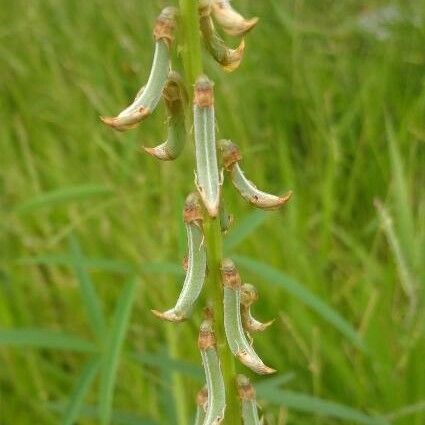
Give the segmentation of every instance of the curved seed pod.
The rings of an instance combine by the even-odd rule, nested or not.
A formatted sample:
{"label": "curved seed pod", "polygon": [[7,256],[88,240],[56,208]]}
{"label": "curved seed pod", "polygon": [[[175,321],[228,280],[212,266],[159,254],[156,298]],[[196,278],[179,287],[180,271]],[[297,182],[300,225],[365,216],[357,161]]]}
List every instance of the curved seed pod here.
{"label": "curved seed pod", "polygon": [[231,72],[238,68],[242,60],[245,46],[243,38],[239,46],[235,49],[229,48],[215,30],[213,22],[208,11],[210,9],[200,6],[200,28],[206,48],[214,59],[222,66],[225,71]]}
{"label": "curved seed pod", "polygon": [[205,418],[205,414],[208,401],[208,391],[206,386],[204,386],[198,393],[196,398],[197,410],[196,409],[195,425],[203,425]]}
{"label": "curved seed pod", "polygon": [[225,406],[225,387],[216,348],[216,341],[211,319],[207,319],[202,322],[199,335],[198,344],[200,350],[207,384],[208,402],[203,425],[213,425],[220,424],[224,418]]}
{"label": "curved seed pod", "polygon": [[170,53],[170,48],[175,27],[177,9],[173,7],[166,7],[162,11],[157,19],[154,31],[155,43],[155,51],[151,69],[147,84],[138,93],[133,103],[126,108],[115,117],[100,117],[103,122],[117,130],[123,131],[137,127],[139,123],[151,114],[156,107],[161,97],[162,91],[165,85],[169,71]]}
{"label": "curved seed pod", "polygon": [[237,378],[238,393],[241,400],[242,408],[242,416],[244,425],[260,425],[261,423],[259,417],[257,408],[255,395],[255,391],[252,385],[247,377],[243,375],[238,375]]}
{"label": "curved seed pod", "polygon": [[186,229],[188,242],[188,267],[182,289],[175,306],[171,309],[164,312],[160,312],[156,310],[151,311],[159,318],[174,322],[184,321],[190,313],[202,289],[204,283],[206,272],[206,253],[203,240],[204,238],[201,225],[202,219],[202,209],[197,193],[191,193],[186,199],[184,215]]}
{"label": "curved seed pod", "polygon": [[253,303],[258,300],[258,293],[255,287],[248,283],[244,283],[241,288],[241,311],[243,326],[248,333],[252,333],[261,332],[268,328],[274,321],[273,320],[263,323],[257,320],[252,316],[250,308]]}
{"label": "curved seed pod", "polygon": [[239,36],[244,34],[251,30],[258,22],[257,16],[248,20],[243,17],[243,16],[233,9],[230,3],[230,0],[213,0],[212,6],[212,10],[215,18],[222,27],[223,27],[224,31],[233,36]]}
{"label": "curved seed pod", "polygon": [[218,168],[215,135],[214,99],[213,84],[206,76],[200,76],[197,80],[195,85],[194,104],[194,130],[195,140],[196,162],[197,169],[196,174],[196,184],[204,204],[210,216],[213,217],[217,216],[219,207],[221,183]]}
{"label": "curved seed pod", "polygon": [[146,152],[160,160],[172,160],[177,158],[183,150],[186,138],[185,119],[185,112],[186,94],[181,76],[176,71],[171,71],[162,93],[166,106],[168,118],[168,136],[166,141],[160,145],[153,148],[144,147]]}
{"label": "curved seed pod", "polygon": [[242,326],[240,309],[241,289],[241,280],[238,272],[232,260],[228,259],[224,259],[222,265],[222,277],[224,288],[224,323],[226,338],[229,346],[233,354],[246,366],[258,374],[270,374],[275,372],[275,370],[265,365],[256,353],[251,345],[248,341]]}
{"label": "curved seed pod", "polygon": [[231,173],[232,182],[243,198],[256,207],[267,210],[271,210],[279,208],[289,201],[292,195],[292,191],[287,192],[284,196],[278,196],[269,194],[260,190],[251,182],[245,176],[239,165],[239,161],[242,159],[239,149],[236,144],[228,140],[222,140],[218,142],[222,157],[223,164],[226,170]]}

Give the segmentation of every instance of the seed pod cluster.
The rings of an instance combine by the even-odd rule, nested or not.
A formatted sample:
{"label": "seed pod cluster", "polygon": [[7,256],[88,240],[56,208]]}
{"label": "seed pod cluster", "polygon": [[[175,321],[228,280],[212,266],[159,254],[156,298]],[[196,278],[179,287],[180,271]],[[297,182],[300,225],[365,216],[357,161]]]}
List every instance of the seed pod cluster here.
{"label": "seed pod cluster", "polygon": [[243,328],[241,317],[241,279],[235,265],[231,259],[224,259],[222,263],[222,276],[224,296],[224,324],[226,336],[229,347],[234,355],[246,366],[258,374],[270,374],[275,372],[275,370],[265,365],[255,351],[253,347],[247,338]]}

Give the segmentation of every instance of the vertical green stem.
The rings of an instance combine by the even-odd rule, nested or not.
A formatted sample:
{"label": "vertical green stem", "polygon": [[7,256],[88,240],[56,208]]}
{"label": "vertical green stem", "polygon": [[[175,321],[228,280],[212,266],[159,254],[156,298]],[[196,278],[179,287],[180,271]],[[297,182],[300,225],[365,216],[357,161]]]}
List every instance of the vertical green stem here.
{"label": "vertical green stem", "polygon": [[[240,407],[235,379],[236,375],[235,361],[233,355],[228,347],[224,330],[223,313],[223,289],[221,279],[221,266],[223,247],[222,236],[219,219],[208,218],[205,222],[205,233],[208,267],[208,285],[209,297],[214,303],[214,313],[215,330],[220,360],[226,388],[226,410],[223,425],[239,425],[241,421]],[[186,77],[192,88],[198,76],[203,73],[198,11],[198,0],[179,0],[180,11],[183,39],[182,54]]]}

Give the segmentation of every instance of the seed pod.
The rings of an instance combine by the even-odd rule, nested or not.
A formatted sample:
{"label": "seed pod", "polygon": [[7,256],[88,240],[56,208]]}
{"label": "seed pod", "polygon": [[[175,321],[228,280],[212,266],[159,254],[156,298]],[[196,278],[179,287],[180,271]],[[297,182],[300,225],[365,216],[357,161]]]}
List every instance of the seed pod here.
{"label": "seed pod", "polygon": [[214,25],[209,13],[205,12],[205,8],[200,8],[200,28],[206,48],[211,55],[223,68],[226,72],[231,72],[238,68],[243,56],[245,45],[243,38],[238,48],[234,49],[229,48],[215,30]]}
{"label": "seed pod", "polygon": [[203,425],[205,418],[205,414],[207,406],[208,400],[208,391],[206,386],[204,386],[198,393],[196,398],[197,410],[196,409],[195,425]]}
{"label": "seed pod", "polygon": [[238,375],[237,378],[238,393],[241,400],[242,408],[242,416],[244,425],[260,425],[261,423],[258,414],[255,395],[255,391],[252,385],[247,377],[243,375]]}
{"label": "seed pod", "polygon": [[182,289],[175,306],[171,309],[164,312],[160,312],[156,310],[151,311],[159,318],[174,322],[178,322],[187,319],[202,289],[204,283],[206,272],[206,252],[204,242],[204,236],[202,230],[202,209],[197,193],[191,193],[186,200],[184,214],[185,225],[187,234],[188,244],[188,267]]}
{"label": "seed pod", "polygon": [[256,353],[251,345],[248,341],[243,329],[241,318],[240,306],[241,294],[241,280],[238,272],[232,260],[228,259],[224,259],[222,265],[222,277],[224,288],[224,320],[225,332],[228,344],[233,354],[246,366],[258,374],[270,374],[275,372],[275,370],[265,365]]}
{"label": "seed pod", "polygon": [[185,119],[185,113],[186,93],[181,76],[176,71],[171,71],[162,94],[166,106],[167,112],[168,136],[165,142],[153,148],[144,147],[145,151],[160,160],[172,160],[178,158],[184,147],[186,138]]}
{"label": "seed pod", "polygon": [[277,196],[261,191],[251,182],[245,176],[239,165],[239,161],[242,159],[239,149],[236,144],[235,144],[229,140],[221,140],[218,142],[221,153],[223,165],[226,170],[230,172],[233,184],[239,192],[241,196],[254,206],[262,209],[269,210],[277,209],[285,204],[292,197],[292,191],[288,191],[284,196]]}
{"label": "seed pod", "polygon": [[233,9],[230,3],[230,0],[213,0],[212,6],[212,10],[215,18],[218,22],[229,35],[235,36],[239,36],[243,35],[252,29],[258,22],[258,18],[256,17],[246,20],[243,16]]}
{"label": "seed pod", "polygon": [[258,300],[258,293],[255,287],[248,283],[244,283],[241,288],[241,309],[242,321],[244,329],[249,333],[262,332],[272,324],[274,320],[264,323],[257,320],[252,316],[251,311],[251,306],[254,302]]}
{"label": "seed pod", "polygon": [[211,217],[216,217],[218,213],[220,198],[221,183],[218,168],[215,135],[214,99],[213,88],[213,83],[205,76],[200,76],[197,80],[195,85],[194,106],[194,130],[195,140],[196,162],[197,169],[196,174],[196,184],[204,204],[208,212]]}
{"label": "seed pod", "polygon": [[207,319],[202,322],[199,335],[198,344],[200,350],[207,384],[208,402],[203,425],[213,425],[220,424],[224,418],[225,406],[225,388],[216,347],[216,341],[211,319]]}
{"label": "seed pod", "polygon": [[169,73],[170,51],[176,20],[177,9],[173,7],[166,7],[162,11],[157,19],[154,31],[155,45],[155,51],[150,74],[146,86],[140,90],[133,103],[122,111],[115,117],[100,117],[103,122],[117,130],[123,131],[137,127],[139,123],[151,114],[156,107],[159,101]]}

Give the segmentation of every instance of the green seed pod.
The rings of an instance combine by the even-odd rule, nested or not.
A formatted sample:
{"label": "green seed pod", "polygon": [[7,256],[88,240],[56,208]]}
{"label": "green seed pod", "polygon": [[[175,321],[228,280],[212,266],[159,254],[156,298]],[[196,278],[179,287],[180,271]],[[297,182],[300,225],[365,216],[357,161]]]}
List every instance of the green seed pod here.
{"label": "green seed pod", "polygon": [[213,0],[212,5],[212,10],[215,18],[219,24],[223,27],[224,31],[233,36],[239,36],[243,35],[252,29],[258,22],[258,18],[256,17],[246,20],[243,16],[233,9],[230,3],[230,0]]}
{"label": "green seed pod", "polygon": [[169,73],[170,65],[170,49],[173,37],[176,21],[177,9],[173,7],[166,7],[162,11],[157,19],[154,31],[155,43],[155,51],[150,74],[146,85],[140,90],[133,103],[122,111],[115,117],[101,117],[103,122],[117,130],[122,131],[128,130],[137,127],[139,123],[151,114],[156,107],[159,101]]}
{"label": "green seed pod", "polygon": [[258,293],[255,287],[248,283],[244,283],[241,288],[241,313],[243,326],[246,332],[250,334],[264,331],[266,329],[274,322],[274,320],[264,323],[257,320],[252,316],[251,311],[251,306],[254,302],[258,300]]}
{"label": "green seed pod", "polygon": [[199,9],[200,15],[200,28],[206,48],[214,59],[222,66],[225,71],[230,72],[238,68],[241,62],[244,52],[245,44],[243,38],[238,48],[234,49],[229,48],[215,30],[214,25],[209,12],[210,8],[203,6],[201,1]]}
{"label": "green seed pod", "polygon": [[244,199],[254,206],[261,209],[270,210],[276,209],[286,204],[292,195],[292,191],[287,192],[284,196],[277,196],[261,191],[251,182],[245,176],[239,165],[239,161],[242,159],[239,149],[236,144],[228,140],[221,140],[218,142],[221,153],[223,165],[226,170],[230,172],[233,184]]}
{"label": "green seed pod", "polygon": [[246,366],[258,374],[270,374],[275,372],[275,370],[265,365],[256,353],[246,336],[242,325],[241,316],[241,280],[238,272],[232,260],[228,259],[224,259],[222,263],[222,277],[224,288],[224,323],[226,338],[229,346],[233,354]]}
{"label": "green seed pod", "polygon": [[160,145],[153,148],[144,147],[145,151],[160,160],[175,160],[180,154],[184,147],[186,138],[185,119],[185,106],[187,97],[181,76],[177,72],[173,71],[169,74],[168,79],[163,91],[163,98],[165,102],[168,117],[167,121],[168,125],[168,136],[166,141]]}
{"label": "green seed pod", "polygon": [[204,386],[198,393],[196,398],[197,410],[196,409],[195,425],[202,425],[204,424],[205,416],[208,400],[208,391],[206,386]]}
{"label": "green seed pod", "polygon": [[205,280],[206,270],[206,252],[204,242],[204,236],[202,230],[202,209],[197,193],[191,193],[186,200],[184,214],[185,225],[187,234],[188,244],[188,262],[186,275],[181,292],[175,306],[171,309],[164,312],[160,312],[156,310],[151,310],[155,315],[162,319],[174,322],[185,321],[190,314],[194,305],[200,294]]}
{"label": "green seed pod", "polygon": [[218,213],[220,199],[221,181],[218,168],[215,134],[214,98],[213,87],[213,83],[205,76],[200,76],[197,80],[195,85],[194,106],[194,127],[196,158],[196,164],[197,168],[196,175],[196,184],[204,204],[208,212],[211,217],[216,217]]}
{"label": "green seed pod", "polygon": [[203,425],[213,425],[220,424],[224,418],[225,406],[225,387],[216,347],[216,341],[211,319],[207,319],[202,322],[199,335],[198,344],[200,350],[207,384],[208,402]]}
{"label": "green seed pod", "polygon": [[244,425],[260,425],[261,423],[259,418],[255,395],[255,391],[252,385],[247,377],[243,375],[238,375],[237,378],[238,393],[241,400],[242,408],[242,416]]}

